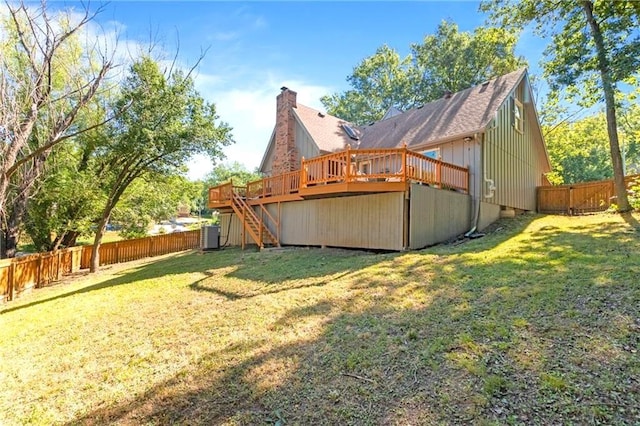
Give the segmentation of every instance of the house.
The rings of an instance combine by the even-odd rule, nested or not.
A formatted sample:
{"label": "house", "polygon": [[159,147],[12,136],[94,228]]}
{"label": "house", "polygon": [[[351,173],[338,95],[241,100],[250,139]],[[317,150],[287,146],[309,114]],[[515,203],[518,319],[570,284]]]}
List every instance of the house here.
{"label": "house", "polygon": [[364,126],[357,126],[322,112],[297,103],[296,92],[284,87],[276,98],[276,123],[260,167],[266,178],[239,188],[229,183],[209,190],[209,206],[221,211],[222,239],[238,244],[252,241],[259,245],[274,244],[350,247],[391,250],[418,249],[462,234],[481,230],[504,214],[536,209],[536,187],[546,183],[545,173],[551,170],[526,69],[521,69],[456,93],[446,93],[441,99],[405,112],[392,109],[380,121]]}

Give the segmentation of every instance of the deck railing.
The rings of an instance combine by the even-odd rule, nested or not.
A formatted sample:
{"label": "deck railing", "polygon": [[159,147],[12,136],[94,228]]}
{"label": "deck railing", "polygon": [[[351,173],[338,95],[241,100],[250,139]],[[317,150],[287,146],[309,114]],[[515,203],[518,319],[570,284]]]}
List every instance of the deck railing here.
{"label": "deck railing", "polygon": [[238,187],[228,183],[209,189],[209,204],[223,204],[231,200],[233,190],[249,199],[267,198],[298,193],[300,189],[318,185],[338,183],[393,182],[417,182],[427,184],[441,188],[457,190],[468,193],[469,187],[469,175],[468,168],[454,165],[411,151],[406,148],[394,149],[371,149],[353,150],[349,148],[347,150],[310,159],[302,159],[300,170],[269,177],[248,183],[246,187]]}
{"label": "deck railing", "polygon": [[300,170],[269,177],[256,181],[251,182],[247,184],[247,198],[261,198],[285,195],[296,193],[299,191],[300,185]]}
{"label": "deck railing", "polygon": [[209,204],[220,204],[231,200],[233,192],[233,185],[231,181],[227,183],[223,184],[209,189]]}

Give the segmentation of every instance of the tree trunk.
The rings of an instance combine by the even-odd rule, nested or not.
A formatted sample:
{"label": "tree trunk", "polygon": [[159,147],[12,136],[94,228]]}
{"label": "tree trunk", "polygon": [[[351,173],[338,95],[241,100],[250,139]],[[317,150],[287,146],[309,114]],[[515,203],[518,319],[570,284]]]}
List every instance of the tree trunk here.
{"label": "tree trunk", "polygon": [[75,231],[70,231],[66,232],[61,242],[61,245],[65,247],[72,247],[76,245],[77,243],[77,239],[79,235],[79,232]]}
{"label": "tree trunk", "polygon": [[589,27],[593,37],[597,53],[598,67],[600,73],[605,99],[607,127],[614,177],[614,186],[617,199],[616,203],[620,212],[628,212],[631,208],[628,199],[624,176],[624,169],[617,131],[617,125],[615,99],[615,94],[616,88],[609,71],[609,61],[607,57],[602,33],[599,24],[595,19],[593,15],[593,1],[583,1],[582,4]]}
{"label": "tree trunk", "polygon": [[31,167],[24,171],[18,186],[6,224],[3,228],[4,242],[0,256],[2,258],[11,258],[15,257],[19,240],[21,228],[25,218],[29,200],[32,195],[34,186],[43,168],[50,151],[48,151],[33,159]]}
{"label": "tree trunk", "polygon": [[17,250],[17,245],[19,241],[20,233],[20,228],[25,215],[30,194],[31,184],[25,188],[21,188],[15,199],[9,216],[6,222],[6,226],[3,230],[4,237],[3,252],[0,254],[2,258],[12,258],[16,256]]}
{"label": "tree trunk", "polygon": [[93,273],[97,272],[99,270],[100,262],[100,257],[99,253],[100,247],[104,234],[105,229],[110,217],[110,215],[112,208],[107,207],[104,212],[97,226],[96,232],[93,245],[90,266],[90,272]]}

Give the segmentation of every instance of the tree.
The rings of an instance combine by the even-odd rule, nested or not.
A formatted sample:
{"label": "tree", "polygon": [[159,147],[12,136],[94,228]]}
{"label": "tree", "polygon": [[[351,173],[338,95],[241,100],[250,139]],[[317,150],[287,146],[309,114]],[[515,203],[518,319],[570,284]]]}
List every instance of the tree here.
{"label": "tree", "polygon": [[551,41],[544,53],[546,58],[543,64],[545,75],[550,81],[552,90],[557,91],[562,88],[568,88],[579,95],[582,105],[588,106],[604,101],[609,149],[612,162],[618,209],[622,212],[630,210],[624,179],[623,166],[618,135],[617,110],[616,98],[620,91],[618,85],[637,75],[640,64],[640,37],[637,32],[639,24],[640,9],[634,1],[605,1],[597,2],[586,0],[571,2],[560,2],[549,0],[490,0],[483,3],[480,9],[491,12],[492,22],[498,22],[506,29],[519,29],[531,23],[535,23],[536,32],[543,37],[550,37]]}
{"label": "tree", "polygon": [[422,44],[413,44],[412,48],[421,78],[419,89],[423,102],[428,102],[440,98],[446,90],[454,93],[479,84],[491,78],[506,74],[526,65],[524,58],[515,55],[515,47],[518,40],[516,34],[500,28],[490,27],[480,27],[471,32],[459,32],[458,27],[455,23],[442,21],[435,34],[425,36]]}
{"label": "tree", "polygon": [[125,238],[137,238],[146,236],[152,224],[175,217],[179,204],[185,204],[193,207],[194,199],[200,196],[199,185],[189,181],[182,175],[171,175],[169,176],[154,176],[154,180],[142,179],[136,180],[127,188],[119,202],[113,210],[111,222],[118,225],[120,229],[119,234]]}
{"label": "tree", "polygon": [[365,124],[380,120],[389,108],[394,107],[400,110],[405,110],[438,99],[447,91],[456,92],[481,83],[493,77],[513,71],[527,64],[523,59],[516,56],[514,51],[517,40],[515,34],[499,28],[478,28],[473,33],[459,32],[456,23],[444,21],[438,27],[435,34],[425,36],[422,44],[412,44],[411,49],[412,53],[403,59],[395,50],[385,45],[377,49],[375,54],[365,59],[354,68],[353,72],[347,79],[352,88],[343,93],[324,96],[321,100],[329,113],[357,124]]}
{"label": "tree", "polygon": [[2,21],[0,45],[0,147],[0,226],[2,230],[0,256],[6,257],[14,256],[20,228],[27,209],[27,205],[48,157],[55,146],[68,139],[102,123],[92,123],[85,127],[79,126],[75,119],[96,94],[113,65],[111,59],[97,49],[95,45],[82,48],[77,35],[101,10],[91,14],[87,8],[78,20],[71,12],[62,12],[50,17],[43,0],[39,7],[33,8],[22,3],[15,6],[7,2],[7,14]]}
{"label": "tree", "polygon": [[262,175],[257,168],[252,171],[248,170],[244,165],[236,161],[229,164],[223,163],[216,165],[210,173],[205,176],[205,183],[210,186],[216,186],[232,180],[235,185],[243,186],[250,182],[262,179]]}
{"label": "tree", "polygon": [[108,135],[103,146],[96,144],[96,155],[100,157],[97,168],[106,201],[97,225],[91,260],[91,271],[95,272],[99,266],[99,249],[104,231],[112,212],[127,189],[136,179],[143,178],[152,181],[157,178],[182,172],[188,159],[195,154],[206,154],[213,159],[222,157],[221,147],[232,142],[230,130],[227,124],[218,122],[215,106],[204,101],[194,88],[190,75],[179,71],[169,71],[166,76],[160,69],[158,64],[149,57],[142,57],[130,67],[129,74],[123,83],[121,93],[113,108],[122,112],[104,128]]}
{"label": "tree", "polygon": [[402,59],[397,52],[385,44],[377,49],[375,54],[363,60],[354,68],[353,72],[347,79],[353,89],[340,94],[329,95],[322,97],[321,101],[331,114],[357,124],[366,124],[380,119],[389,108],[407,109],[413,107],[420,99],[419,93],[414,90],[418,76],[410,55]]}
{"label": "tree", "polygon": [[550,128],[544,127],[546,142],[552,166],[552,172],[547,176],[553,184],[567,184],[598,180],[610,179],[613,174],[608,147],[604,114],[597,114],[574,122],[564,122]]}

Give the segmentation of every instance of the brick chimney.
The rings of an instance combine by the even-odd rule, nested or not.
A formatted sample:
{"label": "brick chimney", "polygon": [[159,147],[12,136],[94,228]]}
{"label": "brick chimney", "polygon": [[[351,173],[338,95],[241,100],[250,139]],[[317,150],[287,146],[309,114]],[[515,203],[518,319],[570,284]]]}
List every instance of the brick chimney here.
{"label": "brick chimney", "polygon": [[274,157],[272,167],[272,175],[276,175],[299,169],[299,162],[297,148],[295,144],[295,119],[293,115],[292,108],[297,106],[296,100],[297,93],[285,87],[281,87],[281,92],[277,97],[277,102],[275,136],[275,144]]}

